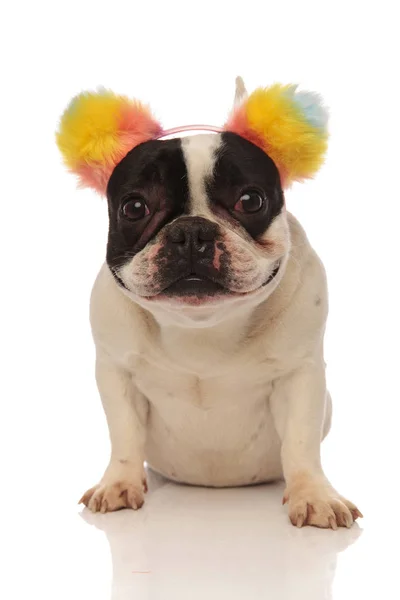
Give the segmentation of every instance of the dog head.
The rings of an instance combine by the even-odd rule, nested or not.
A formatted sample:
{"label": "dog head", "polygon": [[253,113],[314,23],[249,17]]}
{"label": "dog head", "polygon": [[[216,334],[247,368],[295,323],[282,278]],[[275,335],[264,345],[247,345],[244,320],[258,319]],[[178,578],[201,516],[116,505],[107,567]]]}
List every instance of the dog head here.
{"label": "dog head", "polygon": [[276,84],[247,96],[243,87],[239,85],[235,108],[224,128],[205,127],[220,133],[162,140],[166,133],[144,105],[106,91],[82,94],[73,100],[63,117],[58,135],[58,143],[68,167],[78,175],[82,183],[108,196],[109,224],[107,263],[117,285],[134,300],[152,310],[161,307],[210,307],[259,302],[275,289],[283,275],[290,248],[290,239],[284,203],[283,187],[311,176],[321,164],[326,147],[326,115],[317,95],[296,91],[296,87]]}
{"label": "dog head", "polygon": [[133,296],[160,303],[178,303],[196,306],[239,298],[261,290],[272,291],[282,273],[290,245],[283,195],[278,170],[268,155],[252,143],[233,133],[226,132],[161,141],[149,141],[134,148],[114,169],[107,187],[110,226],[106,260],[118,284]]}

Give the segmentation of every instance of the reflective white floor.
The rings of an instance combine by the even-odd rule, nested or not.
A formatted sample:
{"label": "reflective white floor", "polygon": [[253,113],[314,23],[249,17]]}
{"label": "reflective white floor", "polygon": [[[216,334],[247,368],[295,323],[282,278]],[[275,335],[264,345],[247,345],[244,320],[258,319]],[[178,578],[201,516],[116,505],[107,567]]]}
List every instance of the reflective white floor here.
{"label": "reflective white floor", "polygon": [[[150,488],[145,506],[138,512],[125,510],[114,514],[94,515],[73,505],[68,487],[63,490],[57,477],[53,482],[49,472],[45,497],[38,489],[22,487],[11,491],[21,508],[5,516],[3,511],[2,538],[6,539],[7,567],[0,583],[1,597],[9,599],[37,596],[42,599],[106,600],[149,599],[224,599],[323,600],[333,598],[339,600],[380,596],[386,599],[398,597],[396,548],[399,532],[395,514],[390,511],[390,496],[385,492],[363,501],[362,508],[367,515],[360,525],[334,532],[311,528],[297,529],[290,524],[281,503],[282,485],[278,484],[249,488],[214,490],[181,486],[166,481],[154,474],[150,474]],[[71,472],[67,480],[75,478]]]}

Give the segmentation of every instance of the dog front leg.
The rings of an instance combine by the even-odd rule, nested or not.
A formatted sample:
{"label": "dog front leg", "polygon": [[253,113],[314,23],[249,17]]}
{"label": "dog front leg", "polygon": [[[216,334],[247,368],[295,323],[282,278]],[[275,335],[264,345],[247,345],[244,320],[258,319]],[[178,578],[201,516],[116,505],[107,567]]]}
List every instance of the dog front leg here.
{"label": "dog front leg", "polygon": [[292,523],[299,527],[307,524],[325,528],[335,529],[339,526],[350,526],[357,517],[362,516],[356,506],[337,493],[323,472],[320,455],[320,448],[326,418],[331,418],[326,413],[326,405],[327,393],[325,379],[325,368],[323,362],[315,362],[310,360],[296,371],[276,382],[271,399],[271,409],[276,427],[282,443],[281,458],[286,487],[283,502],[288,504],[289,516]]}
{"label": "dog front leg", "polygon": [[130,373],[112,362],[110,358],[103,353],[98,352],[96,363],[96,379],[108,425],[111,444],[111,456],[109,464],[99,484],[88,490],[83,496],[80,502],[84,504],[94,512],[105,512],[117,510],[126,507],[136,509],[142,506],[146,489],[146,481],[144,469],[144,451],[147,411],[147,402],[140,393],[136,390]]}

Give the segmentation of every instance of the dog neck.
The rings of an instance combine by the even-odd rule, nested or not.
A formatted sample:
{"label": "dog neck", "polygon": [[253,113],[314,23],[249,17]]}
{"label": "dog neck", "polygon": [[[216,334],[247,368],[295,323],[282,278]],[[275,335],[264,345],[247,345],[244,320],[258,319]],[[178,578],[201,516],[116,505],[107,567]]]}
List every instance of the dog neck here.
{"label": "dog neck", "polygon": [[252,306],[242,307],[235,308],[231,307],[208,312],[201,310],[193,315],[182,309],[178,319],[170,313],[152,314],[157,326],[161,343],[164,348],[180,347],[187,349],[196,349],[196,355],[201,347],[208,349],[213,348],[226,354],[232,353],[252,332],[257,325],[257,307]]}

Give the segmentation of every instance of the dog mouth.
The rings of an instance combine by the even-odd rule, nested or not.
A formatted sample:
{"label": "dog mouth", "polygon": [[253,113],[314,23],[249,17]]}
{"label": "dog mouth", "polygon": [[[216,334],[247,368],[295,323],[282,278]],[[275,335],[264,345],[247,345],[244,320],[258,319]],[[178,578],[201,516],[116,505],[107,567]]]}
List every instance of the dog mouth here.
{"label": "dog mouth", "polygon": [[188,296],[192,295],[199,296],[211,296],[227,294],[228,293],[228,289],[206,277],[200,276],[196,274],[192,274],[176,281],[163,291],[164,294],[168,294],[170,296]]}
{"label": "dog mouth", "polygon": [[[246,295],[233,292],[221,283],[215,281],[206,276],[200,275],[196,273],[192,273],[174,282],[163,290],[162,294],[169,296],[181,296],[188,297],[192,296],[201,297],[208,297],[230,295]],[[281,261],[279,260],[266,280],[260,287],[263,288],[272,282],[279,272],[281,265]]]}

